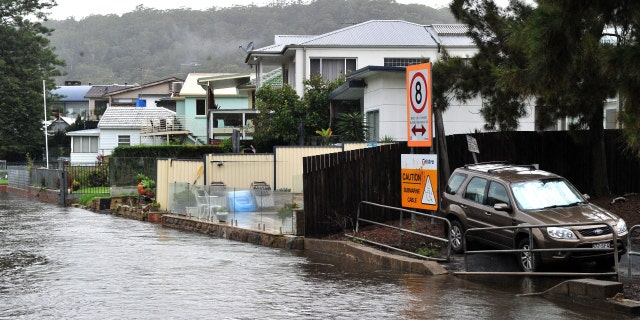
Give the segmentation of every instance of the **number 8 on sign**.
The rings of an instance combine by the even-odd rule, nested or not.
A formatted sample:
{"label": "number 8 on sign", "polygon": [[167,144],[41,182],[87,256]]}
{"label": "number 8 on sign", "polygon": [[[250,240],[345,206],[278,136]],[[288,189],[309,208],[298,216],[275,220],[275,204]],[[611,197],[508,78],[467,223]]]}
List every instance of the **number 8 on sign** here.
{"label": "number 8 on sign", "polygon": [[422,72],[415,72],[412,78],[411,83],[411,105],[416,113],[421,113],[424,109],[426,105],[427,99],[427,80]]}

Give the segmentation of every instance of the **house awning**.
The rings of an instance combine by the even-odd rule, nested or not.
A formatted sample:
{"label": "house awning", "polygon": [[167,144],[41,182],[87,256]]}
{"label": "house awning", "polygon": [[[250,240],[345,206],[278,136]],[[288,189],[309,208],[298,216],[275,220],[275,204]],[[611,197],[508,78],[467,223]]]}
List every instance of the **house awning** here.
{"label": "house awning", "polygon": [[328,96],[329,100],[358,100],[364,97],[364,89],[366,86],[366,79],[375,75],[383,73],[402,73],[406,72],[406,67],[368,66],[357,70],[347,75],[345,83],[331,92]]}
{"label": "house awning", "polygon": [[224,75],[207,77],[198,78],[198,84],[206,91],[210,87],[218,89],[223,88],[234,88],[240,85],[250,82],[250,74],[245,74]]}
{"label": "house awning", "polygon": [[365,81],[361,79],[355,80],[350,80],[346,82],[331,92],[328,96],[329,100],[358,100],[363,97],[365,85]]}

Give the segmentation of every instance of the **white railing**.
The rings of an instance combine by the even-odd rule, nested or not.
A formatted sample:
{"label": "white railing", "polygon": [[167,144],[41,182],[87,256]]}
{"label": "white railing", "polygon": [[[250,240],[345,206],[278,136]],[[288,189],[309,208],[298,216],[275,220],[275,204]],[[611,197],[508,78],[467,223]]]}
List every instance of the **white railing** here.
{"label": "white railing", "polygon": [[186,131],[185,124],[185,116],[178,115],[162,118],[141,120],[141,134],[162,133],[169,133],[179,131]]}

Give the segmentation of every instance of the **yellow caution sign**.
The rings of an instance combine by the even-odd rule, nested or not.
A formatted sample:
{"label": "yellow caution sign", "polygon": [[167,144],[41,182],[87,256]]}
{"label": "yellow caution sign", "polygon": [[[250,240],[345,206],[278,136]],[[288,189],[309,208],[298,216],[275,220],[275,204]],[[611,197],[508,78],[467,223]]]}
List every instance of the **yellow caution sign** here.
{"label": "yellow caution sign", "polygon": [[438,210],[437,189],[438,184],[437,159],[437,155],[433,154],[403,154],[401,157],[401,183],[402,207],[431,210]]}

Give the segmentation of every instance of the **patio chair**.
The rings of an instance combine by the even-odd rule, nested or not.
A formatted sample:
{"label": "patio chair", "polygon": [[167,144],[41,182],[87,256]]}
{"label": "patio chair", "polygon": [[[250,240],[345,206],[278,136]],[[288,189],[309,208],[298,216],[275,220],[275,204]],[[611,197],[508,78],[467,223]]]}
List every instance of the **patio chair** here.
{"label": "patio chair", "polygon": [[202,218],[205,217],[209,218],[211,210],[209,202],[209,198],[207,192],[203,189],[193,189],[193,191],[198,209],[198,218]]}
{"label": "patio chair", "polygon": [[263,181],[255,181],[251,183],[251,192],[255,199],[256,203],[259,208],[268,207],[274,207],[274,201],[273,196],[270,185]]}
{"label": "patio chair", "polygon": [[227,202],[227,196],[226,185],[222,182],[213,182],[209,185],[205,187],[208,192],[209,198],[209,204],[213,206],[223,207],[224,208],[228,207]]}

